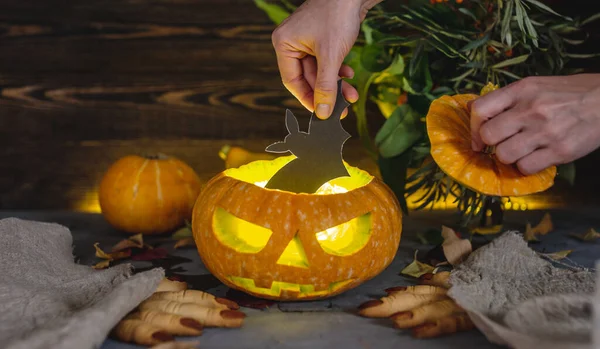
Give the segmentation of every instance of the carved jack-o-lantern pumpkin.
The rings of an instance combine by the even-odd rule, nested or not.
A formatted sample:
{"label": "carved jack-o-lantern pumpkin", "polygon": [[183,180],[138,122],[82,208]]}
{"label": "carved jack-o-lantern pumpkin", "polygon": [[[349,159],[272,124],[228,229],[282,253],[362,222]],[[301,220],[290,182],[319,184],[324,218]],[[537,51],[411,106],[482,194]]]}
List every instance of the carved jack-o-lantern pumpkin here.
{"label": "carved jack-o-lantern pumpkin", "polygon": [[354,287],[375,276],[387,267],[394,257],[400,241],[402,217],[397,199],[384,183],[364,171],[344,163],[351,177],[337,178],[326,183],[314,194],[297,193],[264,188],[265,184],[282,167],[293,160],[295,156],[284,156],[273,160],[259,160],[237,168],[231,168],[214,177],[206,186],[198,198],[193,212],[192,229],[201,259],[211,273],[228,286],[258,297],[279,300],[303,300],[323,298],[339,294]]}

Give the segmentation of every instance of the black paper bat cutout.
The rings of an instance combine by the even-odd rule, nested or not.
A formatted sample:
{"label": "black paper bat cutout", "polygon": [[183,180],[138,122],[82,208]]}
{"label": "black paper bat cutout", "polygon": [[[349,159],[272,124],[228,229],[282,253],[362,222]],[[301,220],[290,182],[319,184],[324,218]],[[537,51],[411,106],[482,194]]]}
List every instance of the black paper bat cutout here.
{"label": "black paper bat cutout", "polygon": [[297,157],[280,169],[266,184],[266,188],[283,190],[298,193],[314,193],[325,183],[336,178],[350,176],[343,162],[342,151],[344,143],[350,138],[350,134],[343,129],[341,122],[341,114],[349,104],[344,98],[342,92],[342,80],[339,81],[336,101],[331,116],[325,120],[319,119],[313,112],[309,124],[309,132],[300,131],[297,119],[290,110],[286,110],[286,117],[285,122],[288,133],[283,142],[277,142],[267,147],[266,152],[281,153],[290,152]]}

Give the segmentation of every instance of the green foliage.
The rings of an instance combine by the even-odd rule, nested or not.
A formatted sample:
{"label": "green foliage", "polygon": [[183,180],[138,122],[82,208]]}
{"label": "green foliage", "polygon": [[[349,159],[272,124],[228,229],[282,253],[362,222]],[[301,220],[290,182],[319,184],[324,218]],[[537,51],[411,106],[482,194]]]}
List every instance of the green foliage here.
{"label": "green foliage", "polygon": [[376,144],[382,157],[393,157],[402,154],[409,149],[415,143],[422,138],[423,134],[421,122],[419,120],[419,116],[410,105],[405,104],[397,108],[393,112],[381,128],[378,133],[375,139]]}
{"label": "green foliage", "polygon": [[289,3],[283,1],[283,3],[288,5],[287,9],[279,5],[273,3],[269,3],[264,0],[254,0],[256,6],[265,12],[269,17],[271,21],[278,25],[289,16],[294,9],[289,7]]}
{"label": "green foliage", "polygon": [[383,180],[390,188],[394,192],[398,199],[403,212],[408,215],[409,212],[404,194],[406,182],[406,176],[411,156],[410,152],[404,152],[403,154],[391,158],[379,157],[378,160],[379,169]]}
{"label": "green foliage", "polygon": [[[570,18],[560,14],[538,0],[464,0],[459,4],[453,0],[433,4],[428,0],[411,0],[406,4],[391,2],[376,6],[361,25],[361,36],[344,61],[355,70],[355,78],[348,80],[359,91],[359,100],[352,106],[356,116],[359,136],[365,148],[377,160],[384,180],[394,190],[406,212],[406,198],[421,193],[414,201],[420,209],[432,206],[450,195],[454,197],[466,224],[476,216],[484,201],[490,199],[457,183],[443,173],[433,161],[423,164],[430,151],[425,125],[425,118],[431,102],[443,95],[462,93],[477,93],[489,82],[503,86],[527,76],[538,75],[564,75],[579,72],[567,67],[570,60],[590,58],[595,54],[573,54],[570,49],[585,42],[587,35],[582,29],[583,25],[600,18],[599,13],[582,20]],[[254,0],[277,24],[283,20],[283,12],[294,10],[287,1],[272,1],[268,6],[265,0]],[[370,139],[367,120],[367,105],[370,101],[378,106],[381,115],[368,115],[386,119],[374,140]],[[559,168],[560,175],[572,184],[575,175],[574,164]],[[407,177],[410,168],[417,168],[416,172]],[[407,95],[407,103],[398,102]]]}
{"label": "green foliage", "polygon": [[[425,44],[414,49],[415,66],[425,57],[429,57],[431,71],[420,71],[421,79],[426,74],[435,76],[437,85],[451,87],[456,93],[477,91],[489,82],[503,86],[523,77],[533,75],[555,75],[571,73],[564,67],[571,57],[568,48],[582,43],[585,36],[580,30],[581,22],[562,16],[536,0],[471,0],[458,4],[451,2],[418,6],[403,6],[403,11],[393,13],[382,11],[374,11],[369,19],[374,26],[371,30],[389,33],[398,33],[408,29]],[[404,39],[397,40],[391,39],[384,42],[386,46],[404,45]]]}
{"label": "green foliage", "polygon": [[561,178],[562,178],[573,187],[575,180],[575,166],[574,161],[570,163],[558,166],[557,171],[557,175]]}

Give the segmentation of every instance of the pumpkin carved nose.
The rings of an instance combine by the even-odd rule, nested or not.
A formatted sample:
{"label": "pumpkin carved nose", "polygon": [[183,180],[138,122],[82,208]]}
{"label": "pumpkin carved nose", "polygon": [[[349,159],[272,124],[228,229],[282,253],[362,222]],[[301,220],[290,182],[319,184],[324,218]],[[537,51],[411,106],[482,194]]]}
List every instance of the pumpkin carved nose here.
{"label": "pumpkin carved nose", "polygon": [[289,243],[279,258],[277,264],[295,267],[302,268],[308,268],[309,266],[305,251],[299,238],[297,233]]}

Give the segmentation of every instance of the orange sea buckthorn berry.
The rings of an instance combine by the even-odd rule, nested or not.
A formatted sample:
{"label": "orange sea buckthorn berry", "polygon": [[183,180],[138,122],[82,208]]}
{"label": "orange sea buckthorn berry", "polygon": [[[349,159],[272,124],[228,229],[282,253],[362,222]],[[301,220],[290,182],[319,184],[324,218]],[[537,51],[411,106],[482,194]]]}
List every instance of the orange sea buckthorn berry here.
{"label": "orange sea buckthorn berry", "polygon": [[406,91],[405,93],[403,93],[399,96],[397,101],[397,105],[400,105],[398,106],[405,104],[407,101],[408,99]]}

